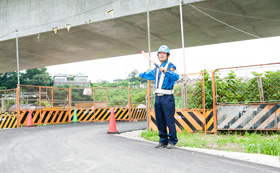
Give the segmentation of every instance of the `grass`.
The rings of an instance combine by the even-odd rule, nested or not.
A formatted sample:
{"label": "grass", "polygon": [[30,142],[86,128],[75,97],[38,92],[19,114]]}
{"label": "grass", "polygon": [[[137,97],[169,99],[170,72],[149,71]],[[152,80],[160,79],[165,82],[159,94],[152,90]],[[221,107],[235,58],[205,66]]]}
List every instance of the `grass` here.
{"label": "grass", "polygon": [[[243,134],[239,134],[236,132],[233,134],[218,134],[220,135],[209,134],[205,135],[204,133],[188,133],[185,129],[182,133],[177,133],[179,141],[177,144],[177,146],[185,147],[202,148],[220,150],[238,152],[253,153],[257,153],[276,156],[280,156],[280,132],[274,133],[269,134],[271,135],[265,135],[260,132],[254,132],[252,133],[246,132]],[[149,130],[142,132],[141,136],[146,139],[152,141],[157,142],[159,141],[158,132]]]}

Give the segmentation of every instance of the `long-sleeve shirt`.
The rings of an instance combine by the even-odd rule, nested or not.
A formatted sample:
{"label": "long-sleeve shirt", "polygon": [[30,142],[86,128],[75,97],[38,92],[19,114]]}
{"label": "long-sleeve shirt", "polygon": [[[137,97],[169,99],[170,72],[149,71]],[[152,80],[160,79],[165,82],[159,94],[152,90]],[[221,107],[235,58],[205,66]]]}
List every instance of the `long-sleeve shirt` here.
{"label": "long-sleeve shirt", "polygon": [[[163,82],[162,89],[172,90],[175,83],[179,78],[179,76],[176,72],[169,70],[169,69],[173,67],[176,71],[176,66],[172,63],[170,62],[168,66],[167,70],[165,74],[165,77]],[[161,73],[156,67],[149,72],[140,73],[139,76],[148,80],[155,80],[156,78],[156,68],[159,72],[158,75],[158,79],[157,83],[159,83],[160,79]],[[159,66],[161,67],[165,67],[165,66],[168,62],[168,60]]]}

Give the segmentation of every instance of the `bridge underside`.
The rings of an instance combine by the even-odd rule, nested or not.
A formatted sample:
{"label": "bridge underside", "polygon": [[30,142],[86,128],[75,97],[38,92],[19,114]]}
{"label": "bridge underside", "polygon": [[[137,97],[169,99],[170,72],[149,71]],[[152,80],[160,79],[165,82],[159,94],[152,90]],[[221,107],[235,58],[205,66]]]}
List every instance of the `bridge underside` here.
{"label": "bridge underside", "polygon": [[[105,58],[140,53],[141,50],[147,51],[147,18],[146,13],[116,18],[109,20],[87,24],[71,28],[69,34],[66,29],[58,30],[57,36],[53,31],[19,38],[19,47],[20,69],[27,69],[67,63]],[[192,5],[205,8],[227,12],[228,14],[199,8],[212,16],[235,27],[263,38],[276,36],[280,36],[280,1],[276,0],[261,1],[251,0],[242,0],[230,1],[213,0],[194,3]],[[183,10],[185,45],[187,47],[206,45],[244,40],[254,39],[255,37],[242,33],[212,19],[196,10],[190,6],[185,4]],[[172,49],[181,47],[181,41],[180,18],[179,6],[150,12],[151,42],[152,51],[155,51],[160,45],[165,44]],[[16,70],[16,39],[11,39],[0,42],[0,73],[14,71]],[[244,15],[257,17],[259,18],[244,17]]]}

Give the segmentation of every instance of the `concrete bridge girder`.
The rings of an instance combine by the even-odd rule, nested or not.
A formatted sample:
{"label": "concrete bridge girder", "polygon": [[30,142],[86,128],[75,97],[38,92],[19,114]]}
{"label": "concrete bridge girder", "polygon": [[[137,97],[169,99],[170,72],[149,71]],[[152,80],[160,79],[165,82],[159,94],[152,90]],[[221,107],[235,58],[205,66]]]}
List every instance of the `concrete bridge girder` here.
{"label": "concrete bridge girder", "polygon": [[[64,28],[58,30],[57,36],[49,29],[56,25],[49,25],[47,31],[44,25],[41,31],[39,28],[29,31],[21,31],[19,28],[19,43],[20,69],[27,69],[74,62],[98,59],[140,53],[141,49],[147,51],[147,36],[146,9],[145,2],[135,0],[131,1],[112,1],[108,0],[109,6],[97,8],[96,16],[99,16],[88,25],[86,24],[75,26],[74,24],[79,22],[84,23],[84,19],[92,17],[86,13],[81,17],[59,21],[59,25],[64,26],[68,23],[74,23],[69,32]],[[254,37],[244,34],[216,21],[187,5],[188,2],[198,7],[203,7],[209,10],[199,8],[219,20],[220,20],[240,29],[260,37],[280,36],[280,14],[280,1],[274,0],[247,0],[249,1],[239,0],[230,1],[222,0],[208,0],[206,1],[186,1],[183,7],[185,44],[186,47],[198,46],[243,40],[254,39]],[[150,24],[151,26],[151,45],[152,51],[157,50],[158,46],[162,44],[166,44],[171,48],[181,48],[180,17],[178,2],[164,0],[165,4],[156,5],[157,1],[151,0]],[[0,73],[12,71],[16,71],[16,64],[15,39],[11,37],[12,38],[0,41]],[[104,4],[105,1],[96,1],[96,5],[88,1],[84,0],[85,6],[78,9],[74,8],[71,0],[59,5],[66,8],[71,7],[75,9],[77,13],[88,10],[92,7]],[[114,8],[116,11],[116,17],[112,18],[105,17],[105,13],[99,14],[101,10],[105,11]],[[64,9],[64,13],[60,12],[62,17],[71,14]],[[9,24],[9,21],[1,20],[1,24]],[[132,7],[138,7],[135,11],[132,15]],[[55,1],[51,1],[46,5],[50,6]],[[259,18],[245,17],[241,15],[258,17]],[[41,0],[41,6],[44,5],[45,0]],[[124,11],[121,15],[117,10]],[[0,14],[4,14],[2,7]],[[39,40],[37,34],[40,33]],[[219,10],[220,12],[210,10]]]}

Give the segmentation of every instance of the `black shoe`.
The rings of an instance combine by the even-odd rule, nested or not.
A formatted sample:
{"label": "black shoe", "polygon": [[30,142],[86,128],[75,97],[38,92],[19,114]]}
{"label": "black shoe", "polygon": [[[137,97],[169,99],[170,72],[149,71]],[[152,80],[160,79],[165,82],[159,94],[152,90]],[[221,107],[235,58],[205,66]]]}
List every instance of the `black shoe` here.
{"label": "black shoe", "polygon": [[172,143],[168,143],[167,148],[168,149],[173,149],[175,146],[176,145]]}
{"label": "black shoe", "polygon": [[157,148],[166,148],[168,146],[165,144],[159,143],[154,147]]}

